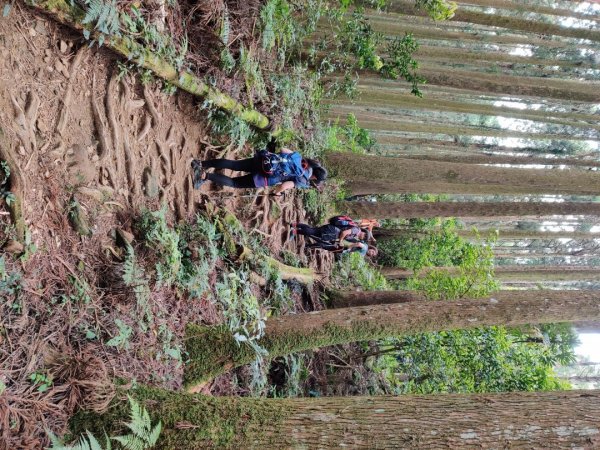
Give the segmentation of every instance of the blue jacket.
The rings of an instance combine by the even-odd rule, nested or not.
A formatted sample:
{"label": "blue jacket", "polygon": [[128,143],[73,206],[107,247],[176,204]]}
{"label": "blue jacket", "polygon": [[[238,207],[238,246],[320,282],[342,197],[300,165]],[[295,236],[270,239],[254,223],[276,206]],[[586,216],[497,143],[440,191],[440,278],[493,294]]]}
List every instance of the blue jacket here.
{"label": "blue jacket", "polygon": [[[278,154],[280,156],[279,161],[274,167],[272,174],[256,173],[252,176],[256,187],[262,187],[273,186],[288,181],[293,181],[296,188],[306,188],[310,187],[310,178],[312,175],[312,168],[303,169],[302,164],[302,156],[297,152],[290,153]],[[260,152],[256,158],[262,158]]]}

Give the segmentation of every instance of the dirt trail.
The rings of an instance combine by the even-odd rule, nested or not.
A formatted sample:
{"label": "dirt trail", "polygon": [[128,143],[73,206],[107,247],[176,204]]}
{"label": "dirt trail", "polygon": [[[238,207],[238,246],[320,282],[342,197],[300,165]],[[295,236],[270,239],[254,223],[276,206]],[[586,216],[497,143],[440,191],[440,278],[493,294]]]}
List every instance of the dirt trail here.
{"label": "dirt trail", "polygon": [[[181,339],[187,321],[214,323],[220,320],[219,312],[207,301],[189,303],[168,291],[153,291],[154,329],[126,351],[108,350],[96,340],[82,337],[90,330],[113,336],[118,315],[136,308],[122,287],[121,262],[114,259],[115,229],[131,230],[132,217],[143,207],[156,208],[166,203],[172,220],[188,220],[209,204],[232,210],[252,232],[262,237],[276,257],[285,248],[322,273],[328,272],[332,259],[323,253],[309,259],[304,253],[303,240],[289,240],[289,223],[305,220],[301,201],[293,194],[277,205],[265,196],[243,197],[233,191],[204,185],[200,191],[193,191],[188,170],[192,159],[221,156],[238,157],[236,150],[219,144],[206,128],[206,120],[197,106],[197,101],[187,94],[163,95],[156,83],[144,85],[129,75],[119,78],[119,68],[113,55],[104,50],[90,49],[78,34],[32,14],[17,2],[7,17],[0,20],[0,147],[11,156],[20,175],[24,221],[28,231],[27,241],[38,249],[20,262],[10,263],[23,272],[24,302],[19,305],[2,305],[4,318],[0,318],[0,381],[18,387],[0,396],[0,448],[40,448],[46,440],[44,429],[63,430],[75,406],[92,392],[102,392],[101,381],[120,376],[177,388],[181,385],[182,367],[157,359],[153,353],[159,344],[157,334],[169,332],[176,339]],[[52,389],[40,393],[27,379],[39,367],[49,367],[67,356],[77,366],[55,378]],[[83,273],[96,294],[86,307],[55,303],[59,293],[69,292],[68,279],[75,280]],[[0,203],[0,240],[6,240],[10,218]],[[216,384],[213,391],[227,394],[229,388]],[[74,212],[79,235],[72,227]],[[103,398],[95,398],[95,404],[102,404]]]}
{"label": "dirt trail", "polygon": [[[0,98],[0,125],[5,135],[4,144],[15,157],[24,177],[25,218],[33,233],[41,236],[48,231],[44,223],[48,209],[63,209],[72,192],[88,216],[151,205],[166,203],[178,220],[192,217],[199,203],[214,201],[239,211],[238,203],[251,204],[246,218],[260,233],[268,235],[275,251],[283,247],[289,235],[281,225],[304,219],[300,202],[294,197],[283,203],[280,211],[272,211],[270,202],[262,197],[239,200],[233,191],[222,190],[225,194],[212,195],[207,184],[199,191],[192,191],[189,175],[191,159],[219,156],[236,157],[235,151],[215,146],[205,127],[205,119],[191,96],[181,93],[170,97],[161,93],[157,83],[142,85],[132,76],[119,77],[119,69],[111,52],[91,48],[76,34],[32,14],[16,5],[10,15],[0,23],[2,71]],[[50,199],[44,185],[53,182],[65,188],[63,198]],[[94,234],[103,234],[99,224],[95,223]]]}

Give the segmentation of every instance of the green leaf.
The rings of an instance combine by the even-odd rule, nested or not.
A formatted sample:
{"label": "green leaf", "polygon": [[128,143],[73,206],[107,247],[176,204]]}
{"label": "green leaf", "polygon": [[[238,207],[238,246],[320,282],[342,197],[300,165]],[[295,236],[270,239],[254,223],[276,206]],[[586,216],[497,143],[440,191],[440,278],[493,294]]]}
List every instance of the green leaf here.
{"label": "green leaf", "polygon": [[153,429],[148,437],[147,441],[148,445],[152,447],[152,446],[156,445],[157,442],[159,437],[162,430],[162,423],[159,421],[158,423]]}

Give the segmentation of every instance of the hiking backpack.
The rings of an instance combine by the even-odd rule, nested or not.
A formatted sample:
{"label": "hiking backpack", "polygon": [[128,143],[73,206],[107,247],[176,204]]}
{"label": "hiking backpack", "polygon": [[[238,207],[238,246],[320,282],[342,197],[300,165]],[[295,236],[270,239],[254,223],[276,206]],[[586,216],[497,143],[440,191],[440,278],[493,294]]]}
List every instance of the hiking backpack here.
{"label": "hiking backpack", "polygon": [[302,158],[299,153],[296,152],[287,154],[276,153],[272,153],[266,150],[261,150],[258,154],[261,160],[261,167],[264,174],[270,176],[279,178],[296,177],[302,176],[304,172],[302,165]]}
{"label": "hiking backpack", "polygon": [[340,216],[335,216],[329,219],[329,224],[334,226],[342,230],[344,230],[353,227],[357,227],[359,226],[353,219],[348,216],[344,215],[338,215]]}

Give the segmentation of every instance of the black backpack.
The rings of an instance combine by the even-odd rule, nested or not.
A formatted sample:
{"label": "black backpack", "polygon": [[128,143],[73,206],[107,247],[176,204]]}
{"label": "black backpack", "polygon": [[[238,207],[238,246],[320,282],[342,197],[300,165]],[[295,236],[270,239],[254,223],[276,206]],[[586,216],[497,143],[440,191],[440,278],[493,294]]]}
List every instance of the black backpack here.
{"label": "black backpack", "polygon": [[329,224],[334,226],[340,229],[340,230],[344,230],[350,228],[359,226],[355,221],[348,216],[344,215],[338,215],[340,216],[335,216],[329,219]]}

